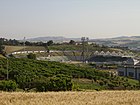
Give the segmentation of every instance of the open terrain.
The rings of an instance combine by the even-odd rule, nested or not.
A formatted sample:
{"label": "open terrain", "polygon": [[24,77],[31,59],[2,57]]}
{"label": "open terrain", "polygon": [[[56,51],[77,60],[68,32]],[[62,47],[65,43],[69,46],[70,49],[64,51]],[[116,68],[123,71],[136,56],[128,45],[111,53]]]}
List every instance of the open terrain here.
{"label": "open terrain", "polygon": [[24,46],[26,47],[22,46],[5,46],[5,49],[4,49],[6,53],[9,53],[7,54],[14,52],[21,51],[25,51],[23,50],[28,51],[45,51],[46,50],[45,47],[39,46]]}
{"label": "open terrain", "polygon": [[108,46],[117,46],[124,47],[133,48],[137,48],[140,44],[140,36],[132,36],[130,37],[126,36],[122,36],[120,37],[113,38],[99,39],[91,39],[90,42],[95,42],[96,44]]}
{"label": "open terrain", "polygon": [[101,91],[99,92],[94,91],[90,92],[49,92],[37,93],[33,93],[15,92],[11,93],[5,92],[1,92],[0,95],[0,105],[140,105],[140,91]]}

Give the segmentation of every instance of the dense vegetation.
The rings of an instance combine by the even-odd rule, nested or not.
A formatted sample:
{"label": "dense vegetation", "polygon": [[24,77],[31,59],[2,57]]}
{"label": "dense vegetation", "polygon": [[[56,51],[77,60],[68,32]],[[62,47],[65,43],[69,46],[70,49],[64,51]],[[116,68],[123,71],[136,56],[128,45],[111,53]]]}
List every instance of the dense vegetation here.
{"label": "dense vegetation", "polygon": [[[8,67],[7,64],[7,60],[5,59],[0,59],[0,80],[1,78],[0,85],[0,89],[3,90],[12,91],[17,90],[14,88],[24,89],[22,90],[28,91],[32,90],[39,91],[62,91],[71,90],[90,89],[94,89],[98,90],[103,89],[139,89],[139,85],[138,81],[133,80],[113,75],[113,73],[111,73],[104,71],[100,71],[93,69],[89,67],[82,67],[70,64],[65,64],[57,62],[40,61],[29,59],[19,59],[12,58],[8,59]],[[87,79],[89,81],[81,82],[80,79],[86,80]],[[8,80],[6,80],[7,76],[7,68],[8,70]],[[10,86],[10,88],[4,88],[7,87]]]}
{"label": "dense vegetation", "polygon": [[0,38],[0,45],[9,45],[18,46],[26,44],[24,45],[29,46],[47,46],[45,45],[49,46],[53,44],[53,41],[51,40],[45,43],[41,42],[33,42],[25,41],[25,44],[24,41],[20,41],[15,39],[12,39]]}
{"label": "dense vegetation", "polygon": [[30,53],[27,55],[28,60],[29,59],[36,59],[36,54]]}
{"label": "dense vegetation", "polygon": [[[74,51],[72,50],[78,51],[82,51],[83,49],[83,45],[81,44],[76,45],[70,44],[61,44],[59,45],[53,45],[49,46],[49,49],[52,50],[60,50],[65,51],[70,50]],[[96,44],[92,43],[93,44],[85,44],[85,50],[84,48],[85,52],[90,51],[97,51],[95,50],[100,51],[114,51],[117,49],[112,49],[105,46],[100,46]]]}

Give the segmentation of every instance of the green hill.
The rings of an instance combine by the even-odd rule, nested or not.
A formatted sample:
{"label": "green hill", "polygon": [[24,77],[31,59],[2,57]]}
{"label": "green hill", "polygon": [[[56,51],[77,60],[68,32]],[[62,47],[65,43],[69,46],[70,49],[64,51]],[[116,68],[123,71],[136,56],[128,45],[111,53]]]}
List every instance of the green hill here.
{"label": "green hill", "polygon": [[[74,51],[72,50],[81,51],[83,50],[83,46],[81,45],[53,45],[48,47],[50,48],[48,49],[53,50],[62,50],[63,51],[70,50]],[[102,47],[98,45],[94,44],[90,45],[85,45],[85,51],[121,51],[123,50],[112,48],[106,47],[104,46]]]}
{"label": "green hill", "polygon": [[[29,90],[33,89],[38,90],[41,88],[40,92],[41,91],[49,91],[47,90],[55,91],[64,90],[68,90],[69,85],[71,89],[76,90],[86,89],[90,90],[113,89],[139,89],[139,86],[138,81],[113,75],[114,74],[105,71],[101,71],[85,66],[76,65],[72,64],[65,64],[57,62],[41,61],[25,59],[20,59],[10,58],[12,59],[8,59],[8,62],[9,80],[15,81],[16,85],[17,83],[18,88],[25,90]],[[1,81],[6,80],[7,74],[7,60],[5,59],[0,59],[0,77]],[[1,83],[0,85],[0,89],[4,89],[2,88],[1,87]],[[51,87],[53,88],[48,88]]]}

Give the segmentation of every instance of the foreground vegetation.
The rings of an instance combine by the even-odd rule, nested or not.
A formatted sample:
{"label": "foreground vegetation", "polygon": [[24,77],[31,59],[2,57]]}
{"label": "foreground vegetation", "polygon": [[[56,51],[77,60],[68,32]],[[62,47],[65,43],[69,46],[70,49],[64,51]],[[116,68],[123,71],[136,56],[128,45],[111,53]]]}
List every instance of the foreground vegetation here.
{"label": "foreground vegetation", "polygon": [[0,105],[140,105],[140,91],[102,91],[98,92],[55,92],[37,93],[29,93],[17,92],[9,93],[11,92],[5,93],[7,92],[1,92],[0,95]]}
{"label": "foreground vegetation", "polygon": [[[117,76],[110,72],[105,71],[101,71],[91,68],[87,66],[83,66],[71,64],[66,64],[57,62],[41,61],[29,59],[19,59],[11,58],[7,60],[1,58],[0,61],[0,90],[9,91],[15,91],[18,89],[16,88],[26,91],[58,91],[81,90],[85,90],[83,89],[90,90],[98,90],[115,89],[119,90],[130,89],[128,90],[135,89],[139,89],[139,85],[140,86],[138,81],[122,77]],[[7,69],[8,71],[8,80],[6,80],[7,78]]]}

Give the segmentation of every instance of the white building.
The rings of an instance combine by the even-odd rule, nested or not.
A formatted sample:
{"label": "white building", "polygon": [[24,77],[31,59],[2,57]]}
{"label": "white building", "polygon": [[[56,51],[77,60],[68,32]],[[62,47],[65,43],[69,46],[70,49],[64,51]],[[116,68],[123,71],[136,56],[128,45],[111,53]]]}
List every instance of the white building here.
{"label": "white building", "polygon": [[138,79],[139,81],[140,77],[140,61],[130,58],[130,59],[125,62],[123,62],[125,63],[120,66],[118,66],[118,74],[119,76],[123,76],[130,77],[134,79]]}

